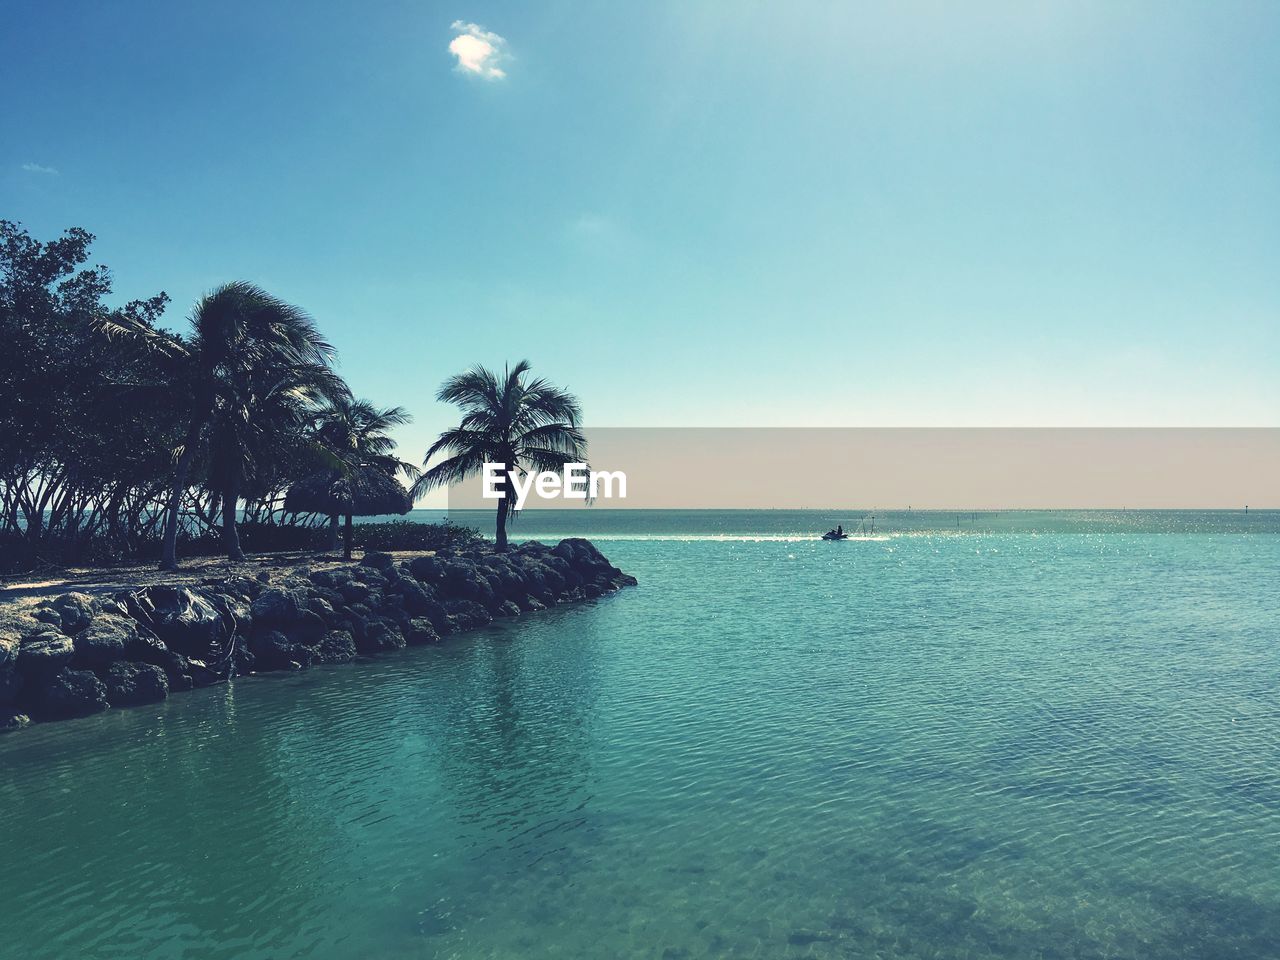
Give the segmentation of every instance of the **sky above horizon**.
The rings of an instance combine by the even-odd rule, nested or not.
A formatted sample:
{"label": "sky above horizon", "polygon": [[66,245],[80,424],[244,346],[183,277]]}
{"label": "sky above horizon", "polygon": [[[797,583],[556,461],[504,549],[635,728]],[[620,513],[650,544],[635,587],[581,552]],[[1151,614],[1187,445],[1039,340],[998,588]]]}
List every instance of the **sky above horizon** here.
{"label": "sky above horizon", "polygon": [[360,396],[407,407],[418,419],[401,433],[402,455],[415,460],[452,415],[432,397],[442,379],[476,362],[497,366],[520,358],[580,395],[591,426],[1242,426],[1280,423],[1280,4],[1106,3],[863,4],[659,2],[635,5],[546,3],[210,4],[9,4],[0,32],[0,213],[45,240],[74,225],[96,234],[95,260],[112,266],[120,300],[169,292],[168,324],[180,329],[196,296],[223,281],[246,278],[309,310],[340,350],[341,370]]}

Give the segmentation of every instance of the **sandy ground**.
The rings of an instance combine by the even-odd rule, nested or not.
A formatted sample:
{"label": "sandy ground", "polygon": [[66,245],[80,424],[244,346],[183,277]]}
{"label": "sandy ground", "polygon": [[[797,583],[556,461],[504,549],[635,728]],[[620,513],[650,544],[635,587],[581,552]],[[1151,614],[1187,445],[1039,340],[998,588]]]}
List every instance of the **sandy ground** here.
{"label": "sandy ground", "polygon": [[[345,565],[342,555],[298,551],[251,555],[242,563],[216,557],[200,557],[180,561],[180,569],[177,573],[160,571],[154,563],[100,567],[76,568],[0,577],[0,603],[33,604],[44,598],[71,591],[77,591],[95,595],[106,595],[158,583],[174,584],[193,583],[236,575],[255,576],[263,571],[285,574],[304,567],[307,571]],[[434,551],[396,551],[391,554],[398,560],[429,555]],[[357,549],[352,562],[358,562],[364,554]]]}

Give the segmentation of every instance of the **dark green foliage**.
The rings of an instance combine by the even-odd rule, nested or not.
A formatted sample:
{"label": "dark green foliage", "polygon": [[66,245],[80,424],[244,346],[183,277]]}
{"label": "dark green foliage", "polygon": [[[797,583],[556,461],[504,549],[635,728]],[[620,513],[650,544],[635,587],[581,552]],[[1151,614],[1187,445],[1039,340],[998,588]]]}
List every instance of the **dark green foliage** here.
{"label": "dark green foliage", "polygon": [[17,224],[0,220],[0,531],[0,572],[55,565],[161,558],[171,566],[178,555],[223,552],[237,559],[243,550],[324,549],[330,541],[326,515],[285,511],[284,496],[291,485],[319,471],[366,469],[413,478],[417,472],[397,459],[387,429],[408,421],[405,411],[355,400],[332,368],[333,350],[306,313],[247,282],[226,283],[195,303],[186,334],[175,334],[157,325],[169,299],[162,293],[115,308],[105,304],[113,289],[105,266],[87,266],[93,236],[77,228],[46,244],[33,239]]}
{"label": "dark green foliage", "polygon": [[[458,426],[442,433],[424,455],[423,467],[440,454],[445,457],[422,473],[412,489],[417,496],[435,487],[458,483],[481,472],[485,463],[504,464],[506,474],[560,470],[565,464],[586,461],[586,441],[580,430],[581,411],[577,398],[542,378],[529,379],[529,361],[523,361],[505,369],[501,377],[479,365],[446,381],[436,396],[440,401],[460,407],[464,415]],[[513,498],[505,475],[498,485],[496,543],[499,550],[507,549],[506,525]]]}
{"label": "dark green foliage", "polygon": [[445,522],[438,524],[419,523],[411,521],[393,521],[381,523],[359,524],[354,527],[355,543],[367,551],[467,550],[477,548],[486,542],[479,532],[472,528]]}
{"label": "dark green foliage", "polygon": [[[163,293],[113,310],[102,302],[111,292],[111,274],[105,266],[85,267],[92,235],[76,228],[46,245],[32,239],[16,224],[0,220],[0,395],[0,539],[19,555],[39,556],[47,543],[99,540],[127,550],[130,538],[146,533],[148,516],[179,431],[184,397],[174,395],[161,357],[144,346],[168,300]],[[105,331],[116,324],[139,330],[139,337],[128,342],[113,340]]]}

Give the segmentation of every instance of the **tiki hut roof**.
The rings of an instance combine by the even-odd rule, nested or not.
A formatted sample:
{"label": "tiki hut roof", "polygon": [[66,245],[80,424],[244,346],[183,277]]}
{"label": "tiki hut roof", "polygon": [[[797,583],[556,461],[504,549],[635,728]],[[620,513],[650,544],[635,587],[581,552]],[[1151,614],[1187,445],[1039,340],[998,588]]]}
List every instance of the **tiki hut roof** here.
{"label": "tiki hut roof", "polygon": [[407,490],[397,479],[373,468],[365,467],[357,469],[346,477],[334,470],[322,470],[299,481],[290,487],[285,497],[284,508],[292,512],[363,516],[390,515],[403,515],[412,508],[413,501]]}

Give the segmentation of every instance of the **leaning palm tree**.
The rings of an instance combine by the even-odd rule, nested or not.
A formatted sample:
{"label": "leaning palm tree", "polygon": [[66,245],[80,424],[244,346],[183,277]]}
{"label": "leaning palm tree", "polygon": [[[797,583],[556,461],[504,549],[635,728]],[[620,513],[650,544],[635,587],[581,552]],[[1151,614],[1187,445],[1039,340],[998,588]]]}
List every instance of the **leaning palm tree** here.
{"label": "leaning palm tree", "polygon": [[[191,317],[192,331],[187,337],[169,336],[137,324],[115,323],[103,324],[108,333],[124,333],[147,343],[163,342],[158,345],[171,363],[170,381],[184,392],[187,426],[182,444],[176,449],[172,481],[166,504],[161,569],[177,569],[176,548],[182,498],[198,455],[207,450],[213,423],[260,422],[256,416],[262,408],[262,395],[254,388],[266,370],[329,370],[333,357],[333,347],[319,334],[312,319],[299,308],[279,300],[253,284],[237,281],[217,288],[197,302]],[[231,527],[234,533],[234,502]]]}
{"label": "leaning palm tree", "polygon": [[[386,487],[385,493],[390,493],[391,485],[380,483],[374,473],[398,483],[397,476],[402,474],[412,482],[419,477],[418,468],[395,457],[395,441],[387,434],[392,428],[410,423],[413,418],[401,407],[379,408],[368,401],[347,396],[334,397],[316,414],[313,425],[313,436],[325,465],[324,469],[309,477],[298,488],[300,498],[302,490],[322,486],[329,490],[357,492]],[[330,550],[337,548],[339,514],[346,516],[345,556],[350,559],[352,514],[360,497],[350,496],[333,500],[334,504],[347,504],[347,510],[329,509]],[[375,502],[389,502],[385,496]],[[403,510],[386,510],[388,514]]]}
{"label": "leaning palm tree", "polygon": [[237,528],[239,498],[260,495],[278,475],[282,466],[309,443],[308,429],[322,399],[331,404],[349,401],[349,392],[344,382],[325,364],[309,362],[270,362],[245,371],[235,390],[225,392],[216,402],[208,433],[209,475],[206,485],[221,503],[223,547],[229,560],[244,560]]}
{"label": "leaning palm tree", "polygon": [[528,379],[530,364],[525,360],[505,369],[501,377],[479,365],[446,381],[437,394],[438,400],[459,406],[464,411],[460,425],[441,434],[424,455],[424,468],[440,453],[446,457],[423,473],[411,490],[416,498],[433,488],[461,482],[480,473],[486,463],[502,464],[496,523],[496,548],[501,551],[507,548],[506,524],[510,511],[510,474],[561,470],[565,464],[586,461],[586,441],[580,430],[581,409],[575,397],[544,379]]}

